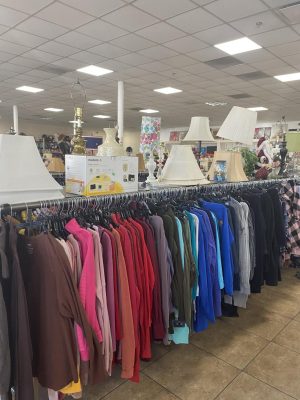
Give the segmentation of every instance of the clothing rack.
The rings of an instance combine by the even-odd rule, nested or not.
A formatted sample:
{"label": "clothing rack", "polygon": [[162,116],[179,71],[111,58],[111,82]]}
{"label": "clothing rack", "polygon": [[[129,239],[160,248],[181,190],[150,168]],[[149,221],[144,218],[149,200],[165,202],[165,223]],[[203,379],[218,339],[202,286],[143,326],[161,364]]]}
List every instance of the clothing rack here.
{"label": "clothing rack", "polygon": [[215,183],[204,185],[182,187],[165,187],[163,188],[111,195],[85,197],[79,196],[72,196],[56,200],[47,200],[16,204],[13,205],[7,204],[0,205],[0,218],[3,213],[11,215],[15,212],[26,210],[30,210],[48,208],[57,206],[61,207],[65,206],[74,208],[87,206],[90,204],[94,204],[108,206],[113,203],[115,204],[119,202],[131,200],[144,200],[158,197],[163,195],[168,196],[191,194],[199,193],[200,194],[208,194],[221,191],[226,191],[242,189],[246,188],[250,189],[257,188],[267,188],[274,185],[283,183],[289,180],[292,181],[298,181],[294,178],[279,178],[275,179],[254,181],[249,181],[226,183]]}

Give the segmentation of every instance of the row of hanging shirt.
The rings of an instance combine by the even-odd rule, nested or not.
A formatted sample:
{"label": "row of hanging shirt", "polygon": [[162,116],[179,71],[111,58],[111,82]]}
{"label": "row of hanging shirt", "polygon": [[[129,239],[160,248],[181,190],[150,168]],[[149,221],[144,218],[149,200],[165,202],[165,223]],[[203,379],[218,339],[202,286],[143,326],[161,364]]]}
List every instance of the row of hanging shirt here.
{"label": "row of hanging shirt", "polygon": [[[151,340],[158,340],[164,343],[188,343],[191,331],[200,332],[222,315],[226,303],[245,308],[250,289],[258,293],[264,282],[275,286],[280,278],[279,266],[280,249],[284,244],[284,227],[278,189],[256,190],[237,194],[233,197],[220,195],[205,199],[193,198],[161,198],[156,202],[123,204],[121,208],[126,211],[110,210],[103,212],[96,208],[77,210],[74,218],[70,219],[62,210],[48,217],[48,223],[32,222],[31,231],[39,234],[29,236],[17,234],[15,224],[1,222],[0,239],[3,297],[0,301],[1,319],[8,322],[0,325],[6,342],[0,349],[0,359],[7,361],[0,368],[0,394],[8,391],[11,380],[14,385],[17,399],[32,400],[32,376],[37,377],[41,386],[49,389],[49,399],[58,398],[58,392],[78,396],[87,383],[99,383],[112,372],[113,363],[121,363],[121,377],[139,382],[140,359],[151,360]],[[12,375],[6,372],[12,356]],[[43,212],[39,218],[47,220]],[[12,334],[8,341],[8,328]],[[48,232],[36,232],[47,228]]]}

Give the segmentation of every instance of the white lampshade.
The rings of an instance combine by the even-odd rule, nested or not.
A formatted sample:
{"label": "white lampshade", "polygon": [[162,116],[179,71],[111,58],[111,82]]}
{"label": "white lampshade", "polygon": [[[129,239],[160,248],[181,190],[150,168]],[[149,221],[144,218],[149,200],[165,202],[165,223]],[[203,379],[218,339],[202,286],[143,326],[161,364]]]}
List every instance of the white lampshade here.
{"label": "white lampshade", "polygon": [[160,184],[171,185],[193,185],[204,184],[209,183],[203,175],[198,165],[191,147],[190,145],[173,145],[170,153],[162,172],[160,179]]}
{"label": "white lampshade", "polygon": [[217,135],[218,137],[231,140],[231,141],[240,143],[248,145],[252,145],[254,136],[256,123],[257,119],[257,112],[252,111],[242,107],[234,106],[229,113],[220,128]]}
{"label": "white lampshade", "polygon": [[207,117],[192,117],[189,129],[187,134],[183,140],[184,141],[215,141],[215,140],[212,135],[209,126],[209,118]]}
{"label": "white lampshade", "polygon": [[48,171],[42,160],[37,148],[34,138],[31,136],[22,136],[16,135],[0,134],[0,204],[8,203],[12,204],[36,201],[51,200],[63,198],[62,188],[54,179]]}

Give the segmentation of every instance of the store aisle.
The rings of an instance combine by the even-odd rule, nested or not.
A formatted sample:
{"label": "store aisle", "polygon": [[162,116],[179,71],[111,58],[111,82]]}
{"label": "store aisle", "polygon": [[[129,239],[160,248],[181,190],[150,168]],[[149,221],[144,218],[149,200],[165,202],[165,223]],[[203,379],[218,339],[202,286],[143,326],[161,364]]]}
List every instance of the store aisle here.
{"label": "store aisle", "polygon": [[[177,399],[188,400],[277,400],[300,399],[300,280],[295,278],[295,269],[283,270],[283,280],[278,287],[263,287],[262,293],[251,295],[248,310],[239,310],[240,318],[223,318],[205,332],[193,336],[189,346],[171,346],[167,348],[161,345],[154,345],[155,360],[150,363],[143,363],[140,385],[125,381],[118,378],[113,378],[103,385],[89,389],[85,396],[85,400],[98,400],[104,398],[108,400],[173,400]],[[119,377],[119,371],[115,371],[115,375]]]}

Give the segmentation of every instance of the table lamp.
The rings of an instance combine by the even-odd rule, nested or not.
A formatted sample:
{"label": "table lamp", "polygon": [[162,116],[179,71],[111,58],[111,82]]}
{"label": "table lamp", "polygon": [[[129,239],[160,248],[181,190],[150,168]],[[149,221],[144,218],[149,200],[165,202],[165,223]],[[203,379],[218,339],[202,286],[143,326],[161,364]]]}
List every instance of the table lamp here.
{"label": "table lamp", "polygon": [[63,198],[62,188],[54,179],[48,171],[42,160],[35,142],[34,137],[30,136],[13,135],[5,134],[0,134],[0,204],[8,203],[13,204],[35,201],[51,200]]}
{"label": "table lamp", "polygon": [[[234,106],[229,113],[220,128],[217,135],[218,137],[232,141],[232,142],[244,144],[248,146],[253,144],[253,140],[257,118],[257,112],[252,111],[245,108]],[[214,159],[208,174],[210,180],[215,180],[215,173],[218,165],[225,165],[226,171],[226,180],[231,182],[244,181],[248,180],[243,169],[242,157],[240,151],[216,151],[214,154]]]}
{"label": "table lamp", "polygon": [[200,151],[201,149],[201,142],[204,141],[214,142],[215,140],[212,135],[209,126],[209,118],[207,117],[192,117],[189,129],[184,139],[183,138],[183,142],[200,142]]}
{"label": "table lamp", "polygon": [[161,175],[159,179],[160,185],[185,186],[197,185],[201,184],[205,184],[209,183],[204,176],[201,171],[199,167],[190,145],[172,145],[171,151],[164,167]]}

